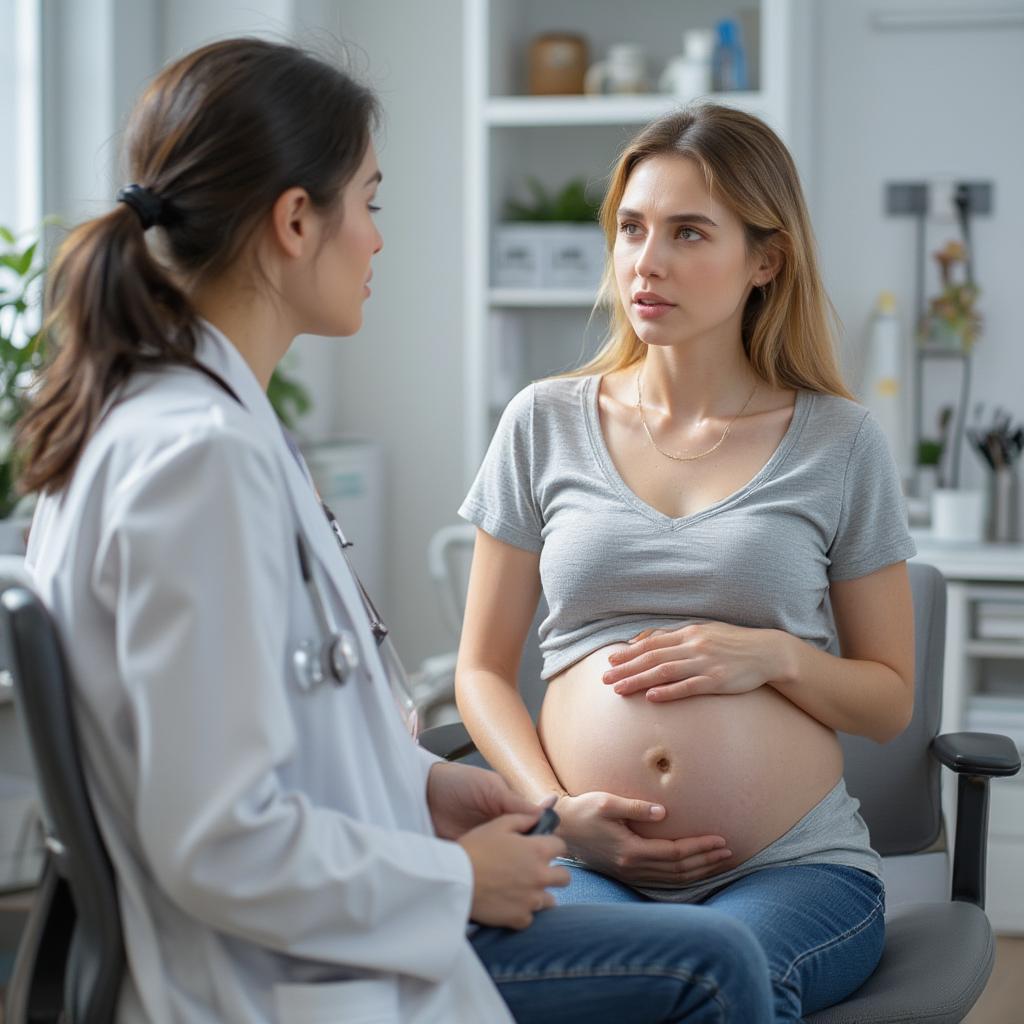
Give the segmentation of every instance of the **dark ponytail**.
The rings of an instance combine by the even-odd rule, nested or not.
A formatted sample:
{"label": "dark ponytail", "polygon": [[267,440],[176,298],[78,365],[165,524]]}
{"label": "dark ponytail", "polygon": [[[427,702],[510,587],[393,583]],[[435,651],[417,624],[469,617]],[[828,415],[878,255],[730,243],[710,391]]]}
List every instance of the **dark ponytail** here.
{"label": "dark ponytail", "polygon": [[[61,247],[48,276],[46,333],[53,353],[18,427],[16,442],[22,464],[18,486],[24,492],[60,490],[67,484],[110,396],[136,371],[170,365],[196,365],[197,317],[185,293],[192,282],[221,273],[235,261],[280,194],[290,187],[304,187],[318,209],[340,211],[339,193],[363,160],[379,112],[373,94],[340,70],[297,48],[251,38],[213,43],[166,67],[142,96],[128,125],[126,144],[131,180],[139,188],[123,190],[115,210],[76,228]],[[160,261],[152,254],[146,232],[151,224],[160,244]]]}

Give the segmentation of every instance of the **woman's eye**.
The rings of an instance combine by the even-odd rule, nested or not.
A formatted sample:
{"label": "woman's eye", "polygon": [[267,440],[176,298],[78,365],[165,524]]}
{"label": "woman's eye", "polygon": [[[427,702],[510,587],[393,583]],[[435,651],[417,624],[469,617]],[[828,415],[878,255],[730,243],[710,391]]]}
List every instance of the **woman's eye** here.
{"label": "woman's eye", "polygon": [[632,222],[625,222],[620,224],[619,229],[622,234],[629,235],[636,235],[639,231],[639,226]]}
{"label": "woman's eye", "polygon": [[371,213],[378,213],[382,208],[378,205],[368,204],[368,208]]}
{"label": "woman's eye", "polygon": [[[702,239],[704,237],[695,229],[683,226],[679,230],[679,237],[683,237],[686,241],[693,241]],[[685,237],[688,235],[693,237]]]}

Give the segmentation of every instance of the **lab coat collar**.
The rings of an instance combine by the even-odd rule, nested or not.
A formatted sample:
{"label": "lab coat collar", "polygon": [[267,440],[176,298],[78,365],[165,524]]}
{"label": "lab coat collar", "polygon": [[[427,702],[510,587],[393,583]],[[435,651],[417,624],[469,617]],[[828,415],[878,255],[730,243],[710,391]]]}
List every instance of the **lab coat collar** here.
{"label": "lab coat collar", "polygon": [[224,379],[232,388],[248,412],[254,416],[263,430],[276,434],[280,433],[278,421],[265,391],[261,386],[253,371],[239,350],[221,330],[205,319],[199,318],[200,328],[195,356],[201,363]]}
{"label": "lab coat collar", "polygon": [[295,458],[286,441],[282,426],[255,374],[240,352],[225,334],[208,321],[200,319],[201,330],[196,355],[197,359],[224,379],[236,393],[260,433],[277,456],[291,492],[292,504],[301,526],[304,537],[311,546],[317,559],[347,603],[354,581],[328,524],[305,465]]}

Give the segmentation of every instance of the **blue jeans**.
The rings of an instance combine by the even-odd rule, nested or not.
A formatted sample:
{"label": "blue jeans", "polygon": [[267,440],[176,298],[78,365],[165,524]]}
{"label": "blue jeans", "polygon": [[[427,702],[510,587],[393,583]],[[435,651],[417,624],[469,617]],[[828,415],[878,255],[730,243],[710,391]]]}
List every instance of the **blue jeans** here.
{"label": "blue jeans", "polygon": [[537,914],[529,928],[521,931],[481,927],[470,937],[477,954],[488,970],[519,1024],[664,1024],[686,1021],[700,1024],[769,1024],[773,1019],[768,962],[752,931],[728,914],[704,907],[639,902],[557,906]]}
{"label": "blue jeans", "polygon": [[[880,879],[858,869],[843,866],[813,864],[765,868],[751,873],[711,895],[701,905],[655,904],[676,911],[724,916],[741,925],[763,952],[770,976],[774,1022],[797,1022],[803,1016],[841,1001],[858,988],[876,968],[884,943],[884,887]],[[571,881],[566,889],[553,890],[560,905],[604,904],[649,906],[651,900],[627,886],[599,873],[570,865]]]}

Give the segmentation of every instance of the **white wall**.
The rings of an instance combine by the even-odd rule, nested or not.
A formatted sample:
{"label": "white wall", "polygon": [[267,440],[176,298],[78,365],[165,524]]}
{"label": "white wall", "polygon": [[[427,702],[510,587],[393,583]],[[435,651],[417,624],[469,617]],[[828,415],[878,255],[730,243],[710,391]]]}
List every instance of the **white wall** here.
{"label": "white wall", "polygon": [[43,205],[45,213],[58,215],[69,225],[107,209],[122,178],[119,166],[119,133],[136,95],[159,65],[158,28],[154,0],[43,0],[43,132],[44,164]]}
{"label": "white wall", "polygon": [[[1024,318],[1019,305],[1024,197],[1020,169],[1024,162],[1024,129],[1019,106],[1024,95],[1024,28],[878,31],[869,24],[872,13],[921,10],[979,12],[997,7],[977,0],[827,0],[820,5],[820,48],[816,148],[815,214],[827,283],[845,326],[844,359],[856,382],[866,324],[878,292],[888,288],[898,295],[907,338],[911,336],[914,289],[914,219],[885,217],[882,204],[884,182],[945,176],[994,182],[994,214],[976,219],[972,227],[985,328],[974,357],[972,399],[1005,406],[1024,417],[1019,381],[1024,380]],[[946,361],[925,371],[925,431],[935,434],[936,407],[956,400],[957,369]],[[955,225],[928,225],[928,254],[958,233]],[[981,483],[981,465],[964,443],[963,483]],[[930,267],[925,294],[934,294],[935,276]]]}
{"label": "white wall", "polygon": [[41,22],[39,0],[0,0],[0,97],[0,135],[7,157],[0,162],[0,224],[18,233],[35,228],[41,217],[41,192],[40,171],[41,153],[40,126],[41,122],[40,57],[39,27]]}

